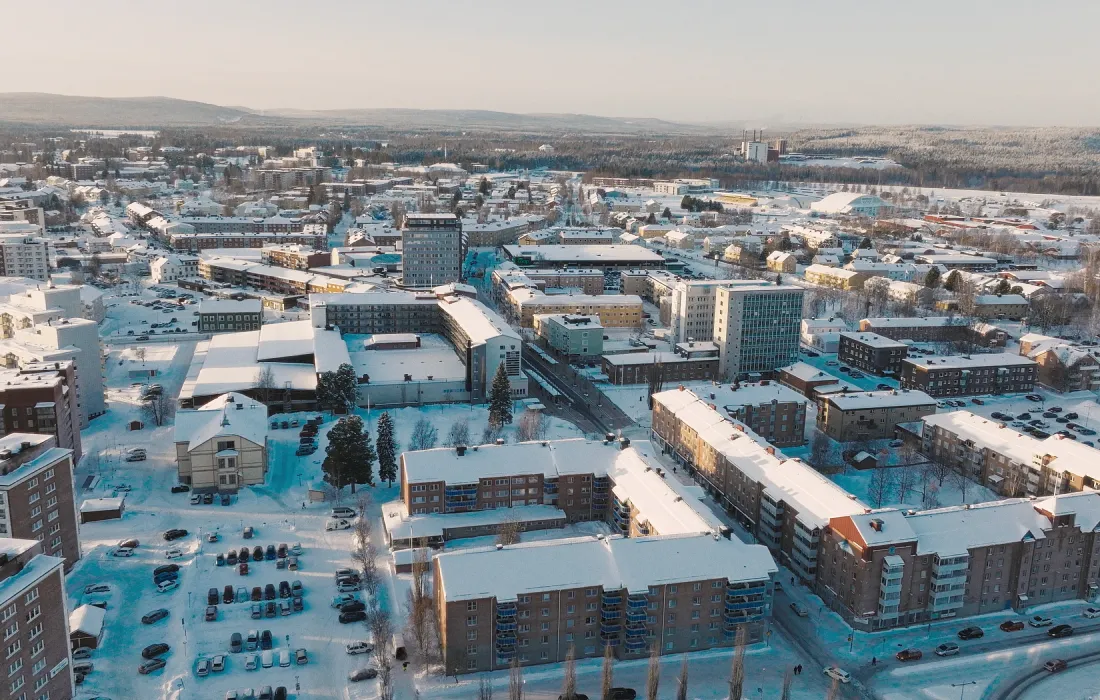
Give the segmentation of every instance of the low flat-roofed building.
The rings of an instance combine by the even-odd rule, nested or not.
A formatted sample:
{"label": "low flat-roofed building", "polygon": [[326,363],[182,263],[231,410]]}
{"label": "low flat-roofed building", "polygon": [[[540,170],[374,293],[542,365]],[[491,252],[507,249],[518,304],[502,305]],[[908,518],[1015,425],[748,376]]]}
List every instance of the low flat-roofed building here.
{"label": "low flat-roofed building", "polygon": [[397,406],[430,404],[470,400],[470,392],[466,384],[466,369],[460,357],[443,336],[432,334],[420,334],[417,347],[380,349],[370,342],[377,336],[346,335],[344,339],[348,346],[352,365],[359,380],[360,400],[373,406]]}
{"label": "low flat-roofed building", "polygon": [[917,421],[936,411],[937,401],[924,392],[904,390],[897,391],[848,392],[829,395],[821,401],[817,416],[817,428],[833,439],[840,442],[865,441],[893,438],[897,424]]}
{"label": "low flat-roofed building", "polygon": [[900,381],[902,388],[922,390],[934,397],[988,394],[1022,393],[1032,391],[1037,377],[1036,363],[1031,359],[1007,353],[993,353],[968,356],[955,355],[924,358],[906,358],[901,364]]}
{"label": "low flat-roofed building", "polygon": [[604,355],[602,359],[602,368],[610,383],[618,385],[647,383],[652,373],[657,372],[662,382],[713,380],[719,376],[719,359],[717,355],[706,357],[690,357],[674,352],[658,352],[654,351]]}
{"label": "low flat-roofed building", "polygon": [[848,291],[861,290],[865,280],[871,276],[871,274],[816,264],[812,264],[805,269],[804,274],[806,281],[818,285]]}
{"label": "low flat-roofed building", "polygon": [[840,386],[843,381],[839,378],[804,362],[799,362],[777,369],[778,381],[810,399],[816,399],[818,395],[818,389],[829,386]]}
{"label": "low flat-roofed building", "polygon": [[552,314],[591,315],[598,316],[603,327],[638,327],[642,325],[643,315],[643,303],[640,297],[629,295],[605,294],[596,295],[578,294],[546,294],[528,287],[520,287],[509,291],[506,298],[507,303],[522,327],[529,328],[534,327],[534,316],[538,314]]}
{"label": "low flat-roofed building", "polygon": [[908,346],[902,343],[871,332],[842,332],[839,336],[838,360],[857,368],[878,375],[896,375],[900,369],[901,361],[907,356]]}
{"label": "low flat-roofed building", "polygon": [[262,302],[258,299],[233,300],[203,299],[199,306],[199,328],[201,332],[253,331],[259,330],[262,323]]}
{"label": "low flat-roofed building", "polygon": [[501,246],[506,258],[521,267],[567,266],[604,269],[617,268],[664,268],[665,259],[658,253],[638,245],[563,245],[547,244],[538,246],[509,245]]}
{"label": "low flat-roofed building", "polygon": [[567,522],[567,516],[561,509],[546,505],[530,505],[447,514],[439,513],[410,515],[404,502],[399,500],[382,505],[383,521],[387,543],[392,549],[407,549],[420,546],[438,547],[451,540],[498,535],[503,527],[514,527],[519,532],[563,528]]}
{"label": "low flat-roofed building", "polygon": [[600,356],[603,352],[604,327],[597,316],[565,314],[536,314],[534,318],[535,332],[551,351],[567,359],[583,359]]}
{"label": "low flat-roofed building", "polygon": [[1002,329],[983,323],[971,325],[964,317],[936,316],[934,317],[885,317],[865,318],[860,321],[860,331],[871,332],[896,340],[907,340],[917,342],[970,342],[983,347],[1004,347],[1009,336]]}

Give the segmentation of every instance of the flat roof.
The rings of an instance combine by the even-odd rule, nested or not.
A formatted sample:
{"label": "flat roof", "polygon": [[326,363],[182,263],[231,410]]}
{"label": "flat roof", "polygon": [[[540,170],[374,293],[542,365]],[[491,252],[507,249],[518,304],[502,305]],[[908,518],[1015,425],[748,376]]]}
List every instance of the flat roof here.
{"label": "flat roof", "polygon": [[496,525],[509,521],[528,522],[547,520],[560,520],[564,526],[567,516],[563,510],[549,505],[532,505],[490,509],[461,513],[409,514],[405,503],[399,500],[382,505],[383,523],[392,540],[401,540],[432,537],[442,537],[447,530]]}
{"label": "flat roof", "polygon": [[579,538],[554,542],[522,544],[445,553],[437,556],[434,562],[441,579],[444,599],[449,602],[493,597],[499,602],[516,600],[518,596],[545,591],[598,586],[607,591],[626,589],[630,593],[645,593],[651,585],[719,579],[740,582],[766,581],[778,571],[766,547],[708,535],[679,536]]}
{"label": "flat roof", "polygon": [[901,348],[908,347],[903,343],[872,332],[861,332],[843,331],[838,334],[842,338],[846,338],[876,348],[884,349]]}
{"label": "flat roof", "polygon": [[829,396],[828,401],[842,411],[881,408],[894,408],[910,406],[926,405],[935,408],[937,400],[921,391],[901,389],[901,390],[862,392],[851,392]]}
{"label": "flat roof", "polygon": [[351,362],[358,376],[369,375],[370,382],[361,386],[368,389],[371,384],[403,383],[406,374],[412,376],[413,381],[428,381],[429,374],[433,381],[452,381],[464,379],[466,375],[465,366],[450,344],[441,336],[426,334],[421,336],[421,347],[411,349],[370,350],[362,349],[351,351],[352,347],[364,348],[363,336],[349,335],[344,338]]}
{"label": "flat roof", "polygon": [[262,313],[262,302],[258,299],[232,300],[204,299],[200,302],[199,309],[200,314],[209,313]]}
{"label": "flat roof", "polygon": [[559,245],[555,244],[539,245],[514,245],[510,244],[502,247],[510,257],[528,256],[535,260],[551,262],[566,262],[596,264],[603,262],[623,263],[628,262],[663,263],[664,259],[662,255],[649,249],[634,245],[618,245],[614,244],[602,245]]}
{"label": "flat roof", "polygon": [[970,356],[953,355],[924,358],[907,358],[902,361],[906,363],[910,363],[917,367],[931,370],[949,368],[963,369],[976,368],[1014,366],[1035,366],[1036,362],[1026,357],[1009,353],[992,353],[990,354],[977,354]]}

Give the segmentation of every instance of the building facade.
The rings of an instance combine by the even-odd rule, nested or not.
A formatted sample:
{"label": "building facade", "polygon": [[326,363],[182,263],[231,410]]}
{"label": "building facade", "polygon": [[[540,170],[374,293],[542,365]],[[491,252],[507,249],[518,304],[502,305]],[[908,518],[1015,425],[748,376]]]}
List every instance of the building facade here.
{"label": "building facade", "polygon": [[996,353],[968,356],[951,356],[921,359],[907,358],[901,362],[900,381],[902,388],[921,390],[933,397],[990,394],[1021,393],[1032,391],[1037,377],[1036,363],[1031,359],[1006,353]]}
{"label": "building facade", "polygon": [[460,219],[452,214],[408,214],[402,232],[402,283],[405,287],[418,288],[428,288],[461,280],[461,267],[466,247]]}
{"label": "building facade", "polygon": [[202,300],[199,309],[199,331],[204,332],[218,332],[259,330],[262,323],[262,302],[256,298],[237,301],[231,300]]}
{"label": "building facade", "polygon": [[842,332],[839,335],[838,360],[857,368],[878,375],[895,375],[899,372],[902,360],[906,357],[908,350],[907,345],[873,333],[859,332],[860,333]]}
{"label": "building facade", "polygon": [[937,403],[933,398],[921,391],[893,391],[864,392],[832,394],[822,399],[817,416],[817,428],[833,439],[840,442],[865,441],[893,438],[897,424],[918,421],[936,411]]}
{"label": "building facade", "polygon": [[714,342],[718,345],[721,359],[720,370],[723,377],[733,379],[755,374],[770,373],[797,360],[800,323],[802,317],[803,291],[800,287],[779,285],[739,285],[717,287],[714,330]]}
{"label": "building facade", "polygon": [[55,438],[48,435],[24,433],[12,433],[0,438],[0,470],[5,472],[0,478],[0,536],[41,541],[43,553],[63,560],[66,573],[82,556],[78,534],[78,517],[74,496],[72,450],[57,447]]}

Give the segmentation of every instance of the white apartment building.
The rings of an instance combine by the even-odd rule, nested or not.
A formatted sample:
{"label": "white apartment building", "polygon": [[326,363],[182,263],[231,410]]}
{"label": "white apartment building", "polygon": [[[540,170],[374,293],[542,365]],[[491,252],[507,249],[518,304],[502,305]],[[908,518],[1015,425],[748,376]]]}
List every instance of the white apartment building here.
{"label": "white apartment building", "polygon": [[4,229],[0,227],[0,276],[26,277],[37,280],[46,281],[49,275],[48,241],[20,233],[4,233]]}
{"label": "white apartment building", "polygon": [[452,214],[410,214],[406,218],[402,234],[402,282],[405,287],[432,287],[461,280],[461,264],[465,254],[465,246],[460,219]]}
{"label": "white apartment building", "polygon": [[0,359],[10,366],[20,366],[28,362],[46,362],[60,360],[72,360],[76,368],[78,401],[82,428],[86,427],[90,419],[106,412],[102,360],[102,350],[96,322],[79,317],[79,311],[77,316],[15,330],[13,339],[0,344]]}
{"label": "white apartment building", "polygon": [[199,257],[189,255],[169,255],[158,258],[150,263],[151,281],[156,284],[161,284],[175,281],[182,278],[199,277]]}

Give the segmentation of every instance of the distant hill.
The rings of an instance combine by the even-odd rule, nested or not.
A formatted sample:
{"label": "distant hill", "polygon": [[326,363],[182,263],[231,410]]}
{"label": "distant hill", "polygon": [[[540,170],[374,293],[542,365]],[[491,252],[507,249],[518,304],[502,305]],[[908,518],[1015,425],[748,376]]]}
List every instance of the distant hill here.
{"label": "distant hill", "polygon": [[677,123],[657,119],[608,117],[578,114],[520,114],[482,110],[431,110],[390,108],[322,110],[281,109],[257,110],[241,107],[226,107],[200,102],[161,97],[109,98],[34,93],[0,93],[0,121],[100,128],[127,127],[199,126],[221,124],[292,126],[307,124],[324,124],[354,126],[376,126],[385,128],[484,129],[508,131],[610,133],[624,134],[647,133],[713,133],[719,130],[713,126]]}
{"label": "distant hill", "polygon": [[1,93],[0,98],[0,121],[95,127],[143,127],[203,125],[241,121],[252,117],[251,112],[199,102],[160,97],[108,98],[60,95],[41,93]]}

